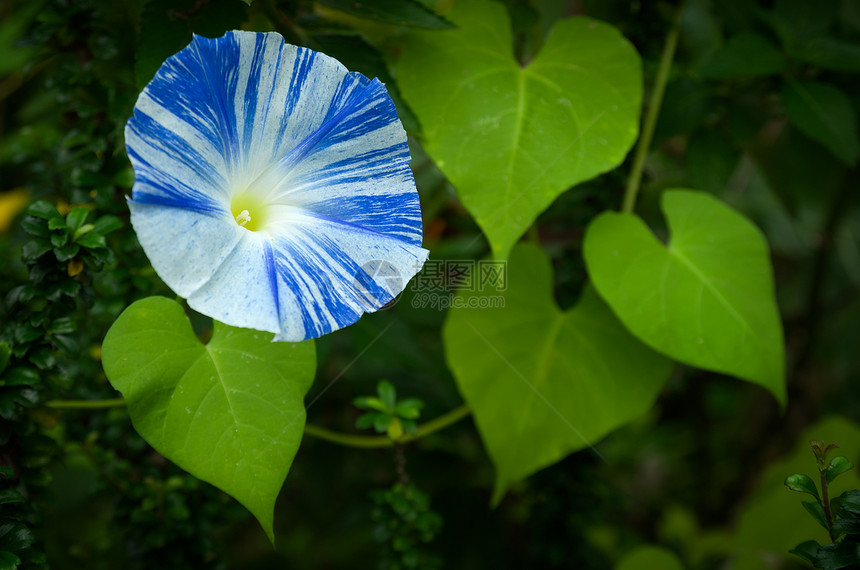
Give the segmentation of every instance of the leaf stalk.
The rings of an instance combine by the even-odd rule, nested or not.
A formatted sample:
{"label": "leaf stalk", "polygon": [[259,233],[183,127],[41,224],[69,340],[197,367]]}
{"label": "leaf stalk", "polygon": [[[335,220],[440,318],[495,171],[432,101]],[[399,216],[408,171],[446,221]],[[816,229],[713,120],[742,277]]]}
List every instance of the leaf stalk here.
{"label": "leaf stalk", "polygon": [[636,149],[630,174],[628,178],[621,210],[624,213],[632,213],[634,209],[641,182],[645,161],[650,148],[670,72],[680,33],[680,17],[684,6],[683,3],[677,12],[671,28],[666,37],[657,72],[643,122],[641,134]]}

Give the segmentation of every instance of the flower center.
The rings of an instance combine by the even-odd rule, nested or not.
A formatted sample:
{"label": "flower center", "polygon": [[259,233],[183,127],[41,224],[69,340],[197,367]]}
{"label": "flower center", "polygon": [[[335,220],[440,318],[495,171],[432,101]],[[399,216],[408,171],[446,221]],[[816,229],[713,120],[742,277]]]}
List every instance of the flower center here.
{"label": "flower center", "polygon": [[267,219],[267,210],[266,205],[254,192],[246,191],[233,196],[230,207],[232,214],[238,225],[242,226],[251,231],[258,231],[262,229]]}

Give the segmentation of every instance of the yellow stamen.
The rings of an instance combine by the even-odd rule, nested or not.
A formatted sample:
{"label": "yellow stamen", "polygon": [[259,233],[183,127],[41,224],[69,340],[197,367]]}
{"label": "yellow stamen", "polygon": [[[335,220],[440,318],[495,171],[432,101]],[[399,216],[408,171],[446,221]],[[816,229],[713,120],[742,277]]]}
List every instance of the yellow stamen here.
{"label": "yellow stamen", "polygon": [[251,221],[251,217],[248,210],[242,210],[240,214],[236,218],[237,223],[241,226],[244,226]]}
{"label": "yellow stamen", "polygon": [[233,196],[230,208],[233,215],[238,225],[252,231],[258,231],[263,228],[267,220],[267,205],[261,200],[257,194],[251,191],[244,191]]}

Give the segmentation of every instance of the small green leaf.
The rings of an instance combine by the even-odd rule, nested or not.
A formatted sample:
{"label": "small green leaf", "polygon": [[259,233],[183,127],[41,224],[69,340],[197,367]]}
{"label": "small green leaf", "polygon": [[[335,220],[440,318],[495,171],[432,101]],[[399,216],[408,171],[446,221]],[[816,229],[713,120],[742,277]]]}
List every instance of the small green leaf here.
{"label": "small green leaf", "polygon": [[833,522],[832,529],[836,537],[843,534],[853,536],[860,535],[860,519],[856,518],[842,518]]}
{"label": "small green leaf", "polygon": [[836,156],[848,165],[854,164],[860,154],[860,136],[858,136],[856,115],[852,104],[848,96],[835,86],[819,82],[807,81],[790,81],[785,84],[783,96],[788,117],[797,128],[826,147]]}
{"label": "small green leaf", "polygon": [[823,467],[828,454],[833,450],[839,448],[839,445],[832,443],[825,445],[825,442],[819,440],[810,441],[810,447],[812,450],[820,467]]}
{"label": "small green leaf", "polygon": [[425,405],[422,399],[416,398],[407,398],[402,400],[398,403],[398,407],[402,406],[407,407],[411,407],[419,410],[423,409]]}
{"label": "small green leaf", "polygon": [[5,465],[0,465],[0,479],[8,479],[12,478],[14,474],[14,470],[11,466]]}
{"label": "small green leaf", "polygon": [[75,241],[81,246],[92,249],[97,248],[102,248],[106,246],[105,236],[92,232],[83,235]]}
{"label": "small green leaf", "polygon": [[356,428],[361,429],[368,429],[374,426],[376,421],[376,417],[380,414],[374,413],[365,413],[357,418],[355,424]]}
{"label": "small green leaf", "polygon": [[121,220],[115,216],[111,215],[105,215],[96,220],[94,224],[93,232],[102,235],[106,235],[115,231],[124,226]]}
{"label": "small green leaf", "polygon": [[586,232],[584,250],[587,268],[597,290],[619,318],[636,337],[656,350],[687,364],[732,375],[766,387],[784,405],[786,398],[782,325],[776,304],[767,243],[759,230],[749,221],[718,200],[704,193],[684,190],[670,190],[663,193],[662,205],[671,233],[669,244],[663,246],[640,218],[632,214],[606,212],[591,222]]}
{"label": "small green leaf", "polygon": [[61,350],[68,355],[74,356],[79,353],[79,346],[75,338],[67,335],[59,334],[53,334],[51,338],[54,344]]}
{"label": "small green leaf", "polygon": [[[49,347],[43,347],[38,349],[31,351],[29,355],[30,362],[36,365],[40,370],[46,370],[55,366],[56,362],[53,352]],[[2,383],[1,379],[0,383]]]}
{"label": "small green leaf", "polygon": [[50,220],[53,218],[62,218],[57,210],[55,206],[43,200],[39,200],[30,205],[26,210],[26,214],[39,218]]}
{"label": "small green leaf", "polygon": [[788,552],[795,555],[812,564],[814,564],[817,558],[818,552],[821,546],[817,541],[811,540],[799,544],[793,549]]}
{"label": "small green leaf", "polygon": [[106,265],[109,265],[113,263],[115,258],[112,250],[106,248],[100,247],[96,247],[87,250],[87,254],[99,263]]}
{"label": "small green leaf", "polygon": [[63,247],[55,248],[54,251],[57,260],[62,262],[71,259],[77,255],[80,250],[79,245],[72,243]]}
{"label": "small green leaf", "polygon": [[836,456],[829,464],[825,472],[826,479],[828,483],[832,482],[839,475],[853,468],[853,464],[846,458],[842,456]]}
{"label": "small green leaf", "polygon": [[82,286],[81,283],[73,279],[66,279],[52,286],[48,290],[48,299],[52,301],[57,301],[63,296],[72,297],[76,297],[80,292]]}
{"label": "small green leaf", "polygon": [[552,297],[552,269],[546,254],[534,244],[519,244],[513,249],[508,266],[508,287],[502,294],[491,287],[482,291],[461,291],[457,309],[451,309],[442,332],[446,357],[459,389],[473,413],[483,442],[497,469],[493,503],[497,503],[512,484],[576,451],[593,445],[611,431],[641,416],[649,409],[670,372],[672,363],[634,338],[589,286],[575,307],[563,313]]}
{"label": "small green leaf", "polygon": [[[16,303],[26,303],[32,300],[37,293],[37,289],[32,285],[22,285],[12,289],[6,296],[6,302],[10,305]],[[13,355],[15,352],[13,348]]]}
{"label": "small green leaf", "polygon": [[545,208],[570,187],[619,166],[635,140],[638,130],[642,91],[641,62],[635,49],[614,27],[582,16],[558,21],[538,54],[525,65],[513,58],[510,21],[503,3],[478,0],[456,3],[448,16],[459,29],[412,33],[407,39],[395,73],[401,92],[422,125],[425,150],[456,188],[460,199],[487,236],[496,259],[506,258],[512,246]]}
{"label": "small green leaf", "polygon": [[396,416],[400,417],[400,418],[413,420],[418,418],[424,405],[423,401],[413,398],[403,400],[397,404],[394,411]]}
{"label": "small green leaf", "polygon": [[22,524],[16,521],[0,523],[0,549],[12,551],[20,551],[32,545],[36,541],[31,530]]}
{"label": "small green leaf", "polygon": [[51,218],[48,222],[48,227],[50,230],[65,229],[67,224],[63,218],[59,216],[55,218]]}
{"label": "small green leaf", "polygon": [[39,383],[39,375],[34,369],[23,367],[13,367],[0,378],[0,385],[10,386],[33,385]]}
{"label": "small green leaf", "polygon": [[426,7],[416,0],[375,0],[358,2],[354,0],[319,0],[320,3],[342,12],[361,18],[376,20],[388,24],[433,29],[442,29],[451,28],[452,24]]}
{"label": "small green leaf", "polygon": [[386,380],[378,382],[377,391],[380,399],[385,405],[387,410],[394,408],[396,403],[396,391],[393,385]]}
{"label": "small green leaf", "polygon": [[72,237],[73,241],[77,241],[82,236],[90,232],[95,228],[94,224],[85,224],[76,229]]}
{"label": "small green leaf", "polygon": [[825,513],[821,503],[814,501],[802,501],[801,504],[806,509],[816,522],[829,531]]}
{"label": "small green leaf", "polygon": [[375,397],[358,397],[353,400],[353,404],[360,409],[371,409],[382,412],[387,410],[387,407],[383,401]]}
{"label": "small green leaf", "polygon": [[377,433],[382,433],[386,432],[391,424],[393,419],[391,415],[384,413],[377,413],[374,418],[374,428]]}
{"label": "small green leaf", "polygon": [[845,492],[835,499],[835,503],[840,507],[848,511],[858,514],[860,514],[860,490],[851,490]]}
{"label": "small green leaf", "polygon": [[801,474],[795,474],[786,478],[784,484],[790,489],[794,491],[810,494],[818,500],[820,501],[819,493],[815,484],[808,476]]}
{"label": "small green leaf", "polygon": [[82,226],[89,213],[89,209],[82,207],[77,207],[70,210],[65,219],[67,227],[74,233]]}
{"label": "small green leaf", "polygon": [[25,344],[33,341],[41,337],[44,333],[41,328],[25,323],[19,323],[13,330],[13,336],[15,341],[20,344]]}
{"label": "small green leaf", "polygon": [[68,243],[69,239],[69,234],[65,231],[53,233],[50,238],[51,243],[54,248],[62,248]]}
{"label": "small green leaf", "polygon": [[21,227],[29,234],[38,238],[46,239],[50,239],[50,231],[46,228],[44,220],[32,217],[25,217],[21,222]]}
{"label": "small green leaf", "polygon": [[22,561],[18,556],[11,552],[4,550],[0,550],[0,569],[5,570],[17,570],[18,566]]}
{"label": "small green leaf", "polygon": [[844,542],[835,544],[828,544],[819,548],[815,562],[816,567],[822,570],[852,570],[860,564],[860,546],[855,542]]}
{"label": "small green leaf", "polygon": [[69,317],[63,317],[54,320],[48,328],[53,333],[60,334],[73,333],[77,328],[73,319]]}
{"label": "small green leaf", "polygon": [[22,259],[26,262],[34,262],[47,252],[52,250],[53,247],[50,241],[42,239],[33,239],[25,244],[22,249]]}
{"label": "small green leaf", "polygon": [[193,475],[216,486],[237,499],[254,514],[272,542],[274,504],[301,440],[305,419],[303,399],[313,379],[315,364],[313,343],[273,343],[271,333],[235,328],[216,322],[212,338],[206,346],[196,338],[182,307],[174,301],[160,297],[150,297],[134,303],[121,314],[104,339],[102,356],[105,372],[112,385],[124,395],[134,428],[160,453]]}
{"label": "small green leaf", "polygon": [[0,505],[4,504],[17,503],[21,503],[25,501],[25,499],[21,493],[16,490],[12,489],[2,489],[0,492]]}

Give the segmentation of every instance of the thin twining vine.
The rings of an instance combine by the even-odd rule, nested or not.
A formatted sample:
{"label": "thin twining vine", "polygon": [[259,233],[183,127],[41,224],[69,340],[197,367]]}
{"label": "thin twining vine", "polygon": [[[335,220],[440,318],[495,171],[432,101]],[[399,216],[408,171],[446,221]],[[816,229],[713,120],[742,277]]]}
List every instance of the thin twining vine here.
{"label": "thin twining vine", "polygon": [[[305,425],[304,431],[306,435],[344,446],[360,448],[383,448],[405,443],[416,440],[441,430],[468,416],[471,412],[467,405],[462,405],[434,419],[419,425],[414,434],[405,433],[396,440],[386,435],[370,436],[348,434],[331,430],[310,424]],[[54,400],[46,402],[46,406],[53,409],[98,409],[126,407],[126,401],[120,398],[100,400]]]}
{"label": "thin twining vine", "polygon": [[650,148],[669,75],[680,32],[680,18],[685,3],[682,3],[677,12],[670,30],[666,37],[655,80],[648,103],[642,126],[642,131],[636,147],[630,174],[627,181],[621,209],[622,213],[632,213],[635,205],[638,192],[640,188],[645,161]]}

